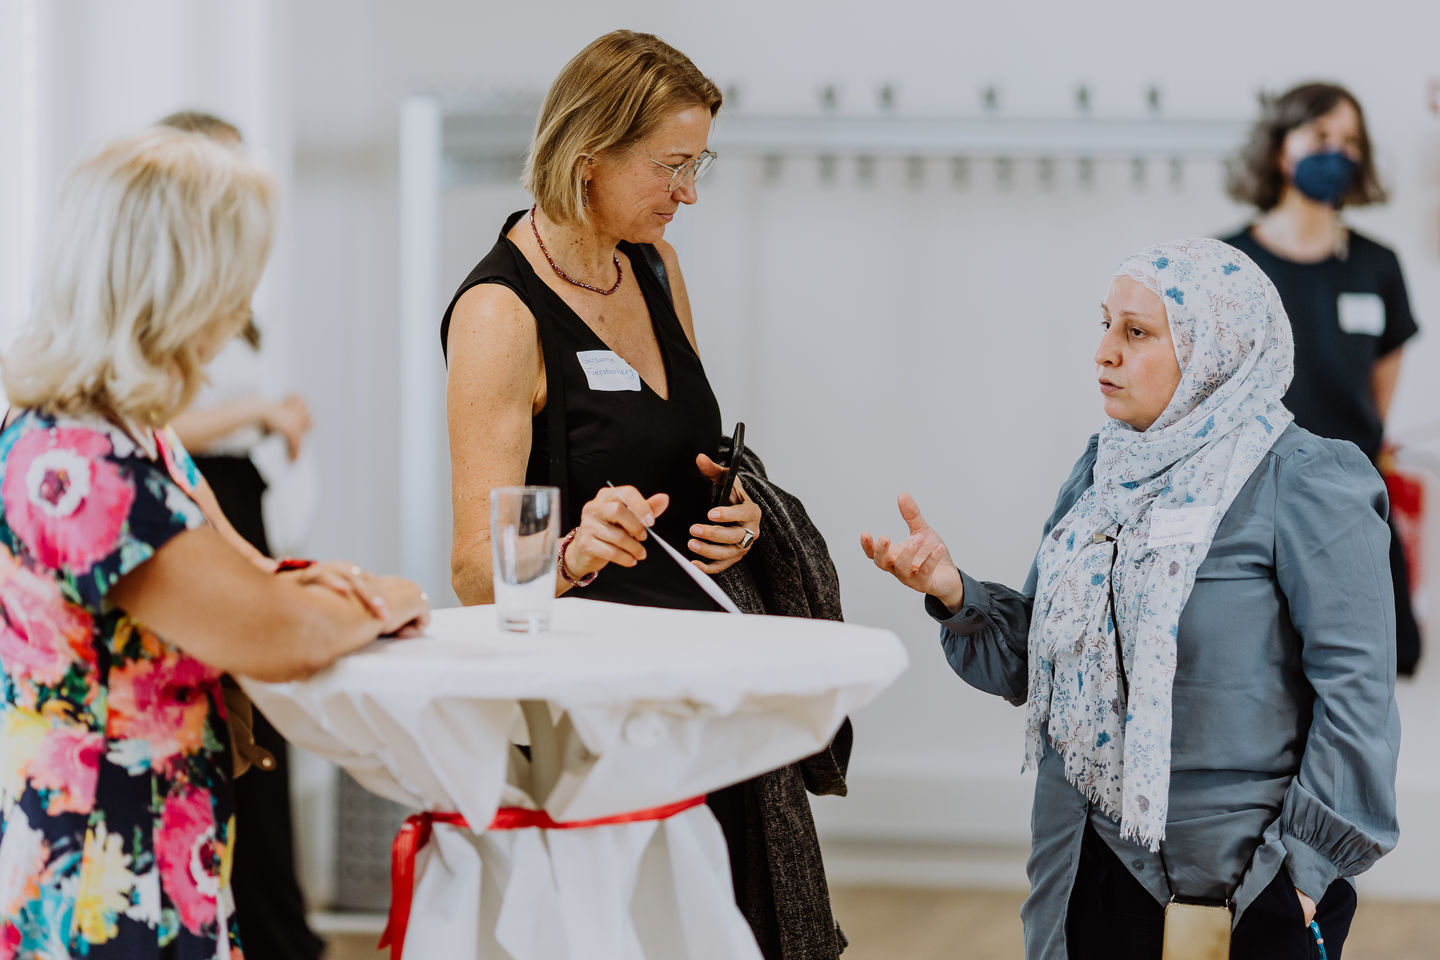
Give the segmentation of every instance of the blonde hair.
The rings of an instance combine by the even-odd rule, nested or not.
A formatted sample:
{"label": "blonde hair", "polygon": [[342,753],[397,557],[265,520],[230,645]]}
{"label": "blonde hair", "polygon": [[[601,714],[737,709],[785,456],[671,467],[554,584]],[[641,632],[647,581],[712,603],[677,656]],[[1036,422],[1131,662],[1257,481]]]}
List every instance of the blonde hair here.
{"label": "blonde hair", "polygon": [[196,340],[220,323],[234,323],[247,308],[268,256],[276,213],[276,189],[270,175],[240,153],[197,134],[156,127],[105,144],[75,166],[64,183],[27,330],[0,361],[5,391],[11,404],[67,414],[106,413],[148,425],[160,425],[188,405],[205,378]]}
{"label": "blonde hair", "polygon": [[526,157],[523,184],[546,215],[560,222],[588,222],[582,199],[582,171],[587,160],[606,150],[627,148],[644,139],[674,112],[693,106],[705,107],[713,118],[724,100],[718,87],[700,72],[686,56],[654,36],[621,29],[597,38],[566,64],[549,89],[538,119],[536,133]]}

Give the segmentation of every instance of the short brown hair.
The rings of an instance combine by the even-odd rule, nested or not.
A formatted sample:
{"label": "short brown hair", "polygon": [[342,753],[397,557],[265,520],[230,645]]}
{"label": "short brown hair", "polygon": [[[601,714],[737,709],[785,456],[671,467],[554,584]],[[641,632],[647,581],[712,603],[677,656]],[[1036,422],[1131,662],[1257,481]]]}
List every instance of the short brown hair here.
{"label": "short brown hair", "polygon": [[213,114],[200,111],[192,111],[186,110],[170,114],[158,121],[157,125],[192,133],[197,133],[215,140],[232,140],[238,143],[244,140],[238,128],[233,124]]}
{"label": "short brown hair", "polygon": [[1389,196],[1379,179],[1363,110],[1357,99],[1344,87],[1327,83],[1306,83],[1293,88],[1278,97],[1261,96],[1262,115],[1252,129],[1247,143],[1230,165],[1226,185],[1228,194],[1237,201],[1250,204],[1263,211],[1269,211],[1279,204],[1285,180],[1278,163],[1284,139],[1291,131],[1328,113],[1342,102],[1348,102],[1359,116],[1360,158],[1357,171],[1340,205],[1359,206],[1384,202]]}
{"label": "short brown hair", "polygon": [[586,217],[582,201],[581,172],[586,159],[606,150],[626,148],[644,139],[672,113],[696,105],[705,107],[713,118],[724,99],[718,87],[700,72],[686,56],[653,35],[619,29],[597,38],[566,64],[549,89],[540,112],[536,132],[526,158],[523,183],[546,215],[560,222],[584,222]]}
{"label": "short brown hair", "polygon": [[[243,145],[243,136],[236,125],[214,114],[195,110],[183,110],[169,114],[157,122],[157,126],[165,127],[191,133],[196,133],[226,145]],[[252,315],[238,336],[254,350],[258,351],[261,346],[263,334]]]}

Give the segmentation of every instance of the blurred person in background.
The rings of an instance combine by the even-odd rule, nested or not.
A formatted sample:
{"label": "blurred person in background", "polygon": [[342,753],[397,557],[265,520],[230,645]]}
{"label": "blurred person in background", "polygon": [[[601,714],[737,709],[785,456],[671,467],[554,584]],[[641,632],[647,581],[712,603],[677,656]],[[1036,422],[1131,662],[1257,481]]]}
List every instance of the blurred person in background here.
{"label": "blurred person in background", "polygon": [[[638,605],[715,611],[718,607],[647,535],[650,528],[714,575],[744,611],[839,619],[838,581],[828,551],[797,501],[769,483],[756,459],[748,457],[728,503],[711,505],[721,452],[721,414],[699,354],[685,282],[674,250],[662,237],[681,205],[697,202],[697,183],[716,158],[707,142],[722,93],[685,55],[654,36],[622,30],[599,37],[565,65],[544,100],[524,177],[535,204],[508,217],[493,248],[462,283],[441,321],[441,344],[449,363],[447,394],[453,501],[452,583],[463,604],[492,602],[489,491],[502,485],[553,484],[561,489],[564,536],[560,544],[556,593],[584,589],[588,597]],[[736,900],[766,958],[833,959],[845,945],[833,917],[807,793],[844,793],[851,734],[848,721],[828,751],[713,794],[708,799],[727,841]],[[757,565],[742,563],[758,544]]]}
{"label": "blurred person in background", "polygon": [[[256,449],[268,433],[283,436],[290,459],[295,460],[312,425],[308,407],[298,394],[277,401],[264,395],[260,330],[252,317],[206,366],[206,379],[191,405],[173,418],[170,423],[213,492],[220,510],[240,535],[263,556],[272,556],[263,507],[268,484],[256,461]],[[253,743],[269,755],[267,766],[236,780],[234,790],[237,827],[232,885],[237,909],[245,919],[244,941],[251,956],[288,960],[319,960],[325,944],[309,927],[295,866],[288,745],[260,711],[251,708]],[[207,112],[185,111],[166,116],[159,125],[198,134],[238,151],[244,148],[238,127]]]}
{"label": "blurred person in background", "polygon": [[105,144],[81,161],[63,183],[30,325],[0,361],[9,410],[0,439],[0,658],[4,691],[0,718],[0,954],[24,960],[239,956],[241,922],[231,896],[235,770],[221,674],[278,682],[303,677],[384,634],[419,630],[429,618],[420,588],[399,578],[369,576],[345,563],[283,570],[236,535],[168,422],[192,401],[206,365],[244,326],[270,247],[276,203],[272,178],[237,151],[196,135],[158,127]]}
{"label": "blurred person in background", "polygon": [[[1404,345],[1417,331],[1398,258],[1392,250],[1345,225],[1340,210],[1383,202],[1388,197],[1378,177],[1372,144],[1359,101],[1343,87],[1325,83],[1306,83],[1266,102],[1244,149],[1231,168],[1227,186],[1233,199],[1256,207],[1257,219],[1225,240],[1250,256],[1275,283],[1292,323],[1295,343],[1295,377],[1284,400],[1299,425],[1321,436],[1351,441],[1380,467],[1385,423],[1399,378]],[[1412,605],[1407,558],[1392,516],[1390,558],[1396,608],[1397,672],[1413,674],[1420,656],[1421,637]]]}
{"label": "blurred person in background", "polygon": [[1028,896],[1022,911],[1028,960],[1160,960],[1171,897],[1212,903],[1234,960],[1313,957],[1320,937],[1330,958],[1339,960],[1357,902],[1350,878],[1367,869],[1396,843],[1395,776],[1399,742],[1385,493],[1380,477],[1353,444],[1318,437],[1297,425],[1282,402],[1294,366],[1290,327],[1275,287],[1246,255],[1214,239],[1166,243],[1123,262],[1101,306],[1101,339],[1094,358],[1107,419],[1062,484],[1024,588],[977,581],[957,568],[947,547],[907,494],[898,501],[910,535],[897,543],[862,533],[861,548],[877,566],[925,596],[950,665],[969,684],[1027,709],[1026,768],[1036,772]]}

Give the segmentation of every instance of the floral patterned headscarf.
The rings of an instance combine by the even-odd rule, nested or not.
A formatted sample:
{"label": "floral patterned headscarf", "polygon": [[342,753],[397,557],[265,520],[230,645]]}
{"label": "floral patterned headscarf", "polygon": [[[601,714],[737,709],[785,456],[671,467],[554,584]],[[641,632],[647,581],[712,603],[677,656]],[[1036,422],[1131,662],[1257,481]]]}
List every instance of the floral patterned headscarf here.
{"label": "floral patterned headscarf", "polygon": [[[1063,759],[1066,778],[1121,826],[1123,836],[1157,850],[1165,830],[1170,777],[1171,706],[1179,618],[1222,518],[1267,452],[1293,418],[1281,401],[1294,371],[1291,327],[1274,285],[1244,253],[1213,239],[1188,239],[1161,245],[1125,260],[1115,274],[1136,279],[1162,299],[1182,376],[1171,400],[1154,424],[1142,431],[1112,418],[1101,429],[1093,484],[1054,527],[1037,554],[1038,578],[1029,643],[1026,767],[1037,767],[1047,739]],[[1129,690],[1127,700],[1117,662],[1115,632],[1117,621]],[[1112,577],[1115,611],[1110,617]]]}

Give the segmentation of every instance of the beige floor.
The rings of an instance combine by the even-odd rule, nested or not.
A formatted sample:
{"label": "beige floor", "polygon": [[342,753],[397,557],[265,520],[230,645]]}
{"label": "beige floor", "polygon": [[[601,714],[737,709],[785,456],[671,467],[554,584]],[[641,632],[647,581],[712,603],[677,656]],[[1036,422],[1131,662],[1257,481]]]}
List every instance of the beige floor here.
{"label": "beige floor", "polygon": [[[1023,954],[1018,908],[1023,896],[1017,893],[893,888],[839,888],[834,891],[835,910],[852,943],[844,960],[1015,960]],[[1440,956],[1440,904],[1361,903],[1344,955],[1349,960],[1434,960]],[[325,960],[370,960],[384,956],[374,951],[374,934],[330,936],[331,949]]]}

